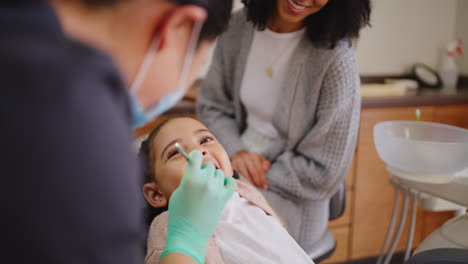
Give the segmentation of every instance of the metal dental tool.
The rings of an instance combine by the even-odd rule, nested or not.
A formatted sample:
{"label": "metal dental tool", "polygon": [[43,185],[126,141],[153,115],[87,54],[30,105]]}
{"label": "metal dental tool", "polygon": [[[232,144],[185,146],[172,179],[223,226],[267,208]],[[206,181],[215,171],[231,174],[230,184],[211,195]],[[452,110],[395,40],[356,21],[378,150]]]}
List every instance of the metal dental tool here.
{"label": "metal dental tool", "polygon": [[181,145],[177,142],[176,141],[175,146],[181,154],[187,161],[188,162],[190,162],[189,156],[188,155],[184,150]]}

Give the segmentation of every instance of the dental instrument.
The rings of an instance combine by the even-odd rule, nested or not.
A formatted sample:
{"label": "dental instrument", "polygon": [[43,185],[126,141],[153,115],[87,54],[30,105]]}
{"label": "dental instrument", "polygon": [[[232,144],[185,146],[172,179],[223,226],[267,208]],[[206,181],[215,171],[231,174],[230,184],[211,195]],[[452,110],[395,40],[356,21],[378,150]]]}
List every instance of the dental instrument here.
{"label": "dental instrument", "polygon": [[188,162],[190,162],[190,159],[188,155],[184,150],[181,145],[177,142],[176,141],[175,146],[181,154],[187,161]]}

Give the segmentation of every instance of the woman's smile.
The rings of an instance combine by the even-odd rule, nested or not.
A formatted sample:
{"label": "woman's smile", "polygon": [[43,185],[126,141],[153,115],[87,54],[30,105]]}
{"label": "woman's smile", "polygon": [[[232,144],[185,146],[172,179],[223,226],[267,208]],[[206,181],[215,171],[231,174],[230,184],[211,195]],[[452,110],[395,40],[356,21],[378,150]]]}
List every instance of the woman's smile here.
{"label": "woman's smile", "polygon": [[272,16],[268,24],[268,28],[276,32],[281,33],[291,32],[296,31],[303,27],[305,19],[309,16],[319,11],[327,4],[329,0],[276,0],[276,12],[274,16]]}
{"label": "woman's smile", "polygon": [[288,1],[288,5],[289,9],[295,13],[301,13],[307,6],[302,5],[298,3],[293,0],[286,0]]}

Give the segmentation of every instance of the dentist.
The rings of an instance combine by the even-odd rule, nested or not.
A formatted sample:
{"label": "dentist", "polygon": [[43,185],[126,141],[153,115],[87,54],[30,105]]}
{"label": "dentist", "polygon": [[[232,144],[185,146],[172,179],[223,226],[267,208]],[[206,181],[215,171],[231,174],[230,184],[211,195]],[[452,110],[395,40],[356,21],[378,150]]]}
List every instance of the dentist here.
{"label": "dentist", "polygon": [[[0,81],[2,88],[0,119],[2,126],[0,134],[0,159],[2,163],[2,231],[5,248],[3,258],[18,263],[142,263],[143,226],[138,163],[131,147],[133,129],[155,118],[180,99],[207,55],[213,41],[225,28],[230,17],[232,0],[8,0],[0,2]],[[235,183],[228,179],[221,185],[206,191],[206,184],[213,175],[197,166],[188,166],[183,183],[171,200],[168,241],[162,263],[201,263],[205,256],[204,250],[221,214],[223,207],[235,188]],[[207,223],[199,219],[200,215],[212,215],[213,222]],[[201,154],[194,152],[190,154],[194,165]]]}

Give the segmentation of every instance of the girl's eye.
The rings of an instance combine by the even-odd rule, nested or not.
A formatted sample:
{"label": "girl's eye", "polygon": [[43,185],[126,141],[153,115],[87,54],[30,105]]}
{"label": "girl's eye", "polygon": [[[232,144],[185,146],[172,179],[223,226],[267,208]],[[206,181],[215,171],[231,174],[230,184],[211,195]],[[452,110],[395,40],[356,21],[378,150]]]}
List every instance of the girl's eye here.
{"label": "girl's eye", "polygon": [[177,154],[178,154],[178,150],[176,149],[172,149],[174,150],[169,151],[167,155],[167,159],[169,159],[173,156]]}
{"label": "girl's eye", "polygon": [[200,142],[200,144],[203,144],[214,140],[214,138],[210,136],[206,136],[202,138]]}

